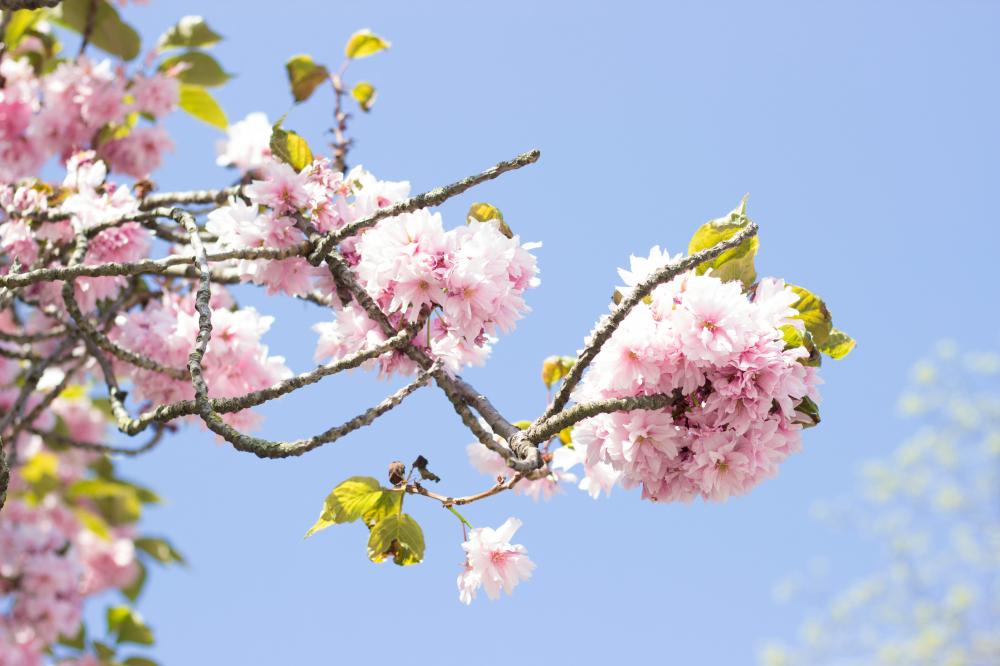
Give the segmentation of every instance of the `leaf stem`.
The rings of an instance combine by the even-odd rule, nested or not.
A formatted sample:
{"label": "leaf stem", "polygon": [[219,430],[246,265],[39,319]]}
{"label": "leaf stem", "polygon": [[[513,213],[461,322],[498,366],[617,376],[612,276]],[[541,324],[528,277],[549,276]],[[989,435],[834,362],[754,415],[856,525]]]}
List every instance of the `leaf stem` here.
{"label": "leaf stem", "polygon": [[445,509],[446,508],[459,518],[463,525],[467,525],[470,529],[474,529],[472,525],[451,505],[445,505]]}

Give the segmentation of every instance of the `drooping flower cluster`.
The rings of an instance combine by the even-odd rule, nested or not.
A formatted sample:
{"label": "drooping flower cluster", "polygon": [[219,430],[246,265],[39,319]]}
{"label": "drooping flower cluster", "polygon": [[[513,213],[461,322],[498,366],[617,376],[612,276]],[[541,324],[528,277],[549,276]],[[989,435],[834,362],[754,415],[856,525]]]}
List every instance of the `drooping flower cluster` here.
{"label": "drooping flower cluster", "polygon": [[[779,280],[762,278],[751,297],[747,298],[739,281],[724,282],[708,273],[697,276],[693,270],[655,288],[647,302],[638,303],[603,347],[573,397],[578,402],[658,394],[676,396],[673,404],[662,410],[640,410],[599,415],[582,422],[573,431],[572,440],[587,451],[587,464],[608,463],[621,473],[624,488],[643,486],[643,498],[659,502],[691,501],[698,496],[716,503],[743,494],[768,477],[777,476],[777,465],[800,448],[799,432],[807,417],[796,409],[806,397],[819,404],[816,369],[797,362],[808,354],[804,347],[786,348],[781,326],[802,326],[791,306],[799,298]],[[629,286],[618,289],[625,294],[670,258],[656,247],[648,258],[633,258],[631,271],[619,271]]]}
{"label": "drooping flower cluster", "polygon": [[458,578],[461,601],[469,605],[475,596],[477,589],[482,586],[491,600],[498,599],[501,589],[511,596],[514,588],[521,580],[528,580],[536,565],[527,557],[525,548],[520,545],[512,545],[510,541],[521,525],[521,521],[511,517],[497,531],[490,528],[476,528],[471,530],[468,540],[461,545],[467,554],[465,568]]}

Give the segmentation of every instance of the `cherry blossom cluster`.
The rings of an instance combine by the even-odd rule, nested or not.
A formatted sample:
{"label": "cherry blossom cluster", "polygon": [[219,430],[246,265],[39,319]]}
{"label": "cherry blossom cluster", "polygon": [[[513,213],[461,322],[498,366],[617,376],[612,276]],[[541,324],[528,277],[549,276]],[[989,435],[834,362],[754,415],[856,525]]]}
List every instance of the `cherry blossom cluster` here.
{"label": "cherry blossom cluster", "polygon": [[[799,299],[781,280],[762,278],[749,298],[738,280],[724,282],[708,273],[699,276],[691,270],[654,289],[648,302],[638,303],[606,343],[573,396],[579,402],[657,394],[677,395],[673,404],[662,410],[639,410],[598,415],[578,424],[572,432],[573,447],[586,452],[587,464],[607,463],[622,474],[621,484],[627,489],[643,485],[642,497],[656,502],[691,501],[700,495],[707,501],[720,502],[747,493],[764,479],[777,476],[778,466],[788,455],[801,450],[800,431],[807,417],[796,410],[805,397],[819,404],[817,369],[797,362],[809,354],[804,347],[786,348],[780,326],[804,327],[792,306]],[[671,258],[656,247],[647,258],[632,258],[631,271],[619,270],[628,286],[618,289],[623,295]]]}
{"label": "cherry blossom cluster", "polygon": [[[457,372],[465,365],[482,365],[490,353],[490,343],[499,332],[508,333],[530,308],[523,301],[523,292],[538,285],[535,257],[528,251],[541,245],[506,237],[495,223],[474,221],[446,232],[440,215],[422,209],[385,219],[359,236],[344,238],[339,247],[357,279],[397,329],[417,320],[422,311],[431,313],[426,333],[416,336],[412,343],[443,361],[451,372]],[[288,248],[306,240],[303,222],[326,235],[407,197],[410,184],[379,181],[359,166],[347,174],[332,171],[328,158],[318,158],[298,173],[290,166],[263,158],[262,166],[269,170],[269,176],[245,187],[249,203],[233,197],[228,205],[210,213],[206,229],[219,238],[213,249]],[[328,267],[314,268],[303,256],[280,259],[246,259],[235,262],[241,281],[267,286],[268,293],[304,296],[316,290],[332,305],[336,319],[314,326],[320,336],[315,359],[338,359],[386,341],[387,336],[355,299],[344,305],[338,296],[334,280]],[[379,377],[390,378],[397,372],[409,377],[418,366],[404,354],[391,352],[365,362],[365,370],[378,369]],[[221,149],[226,160],[250,169],[256,161],[237,162],[233,155],[261,155],[259,144],[240,130]]]}
{"label": "cherry blossom cluster", "polygon": [[[133,522],[107,527],[98,534],[92,521],[102,522],[93,498],[78,493],[70,503],[61,498],[85,482],[94,463],[103,458],[102,454],[76,450],[54,453],[43,444],[43,435],[22,432],[17,436],[16,451],[31,463],[13,471],[8,499],[0,515],[0,641],[0,663],[15,666],[41,666],[46,648],[60,636],[73,637],[79,629],[84,599],[112,588],[125,588],[135,582],[139,572],[134,541],[137,535]],[[78,441],[99,444],[106,439],[107,418],[80,389],[62,394],[32,424],[32,429],[43,434],[57,429]],[[18,392],[8,380],[20,370],[8,359],[0,359],[3,389],[0,393],[0,409],[9,410]],[[7,331],[13,329],[9,317],[1,317],[0,329]]]}
{"label": "cherry blossom cluster", "polygon": [[82,54],[76,61],[62,61],[49,73],[38,77],[27,54],[42,47],[34,37],[25,40],[12,55],[0,61],[0,73],[7,83],[0,91],[0,181],[12,182],[31,176],[53,155],[64,163],[75,153],[88,148],[96,151],[99,157],[112,171],[138,178],[144,177],[161,165],[163,152],[173,150],[174,144],[165,130],[157,125],[142,126],[138,122],[140,116],[156,120],[176,109],[179,99],[179,80],[168,73],[134,73],[130,78],[120,66],[113,66],[109,59],[95,64]]}

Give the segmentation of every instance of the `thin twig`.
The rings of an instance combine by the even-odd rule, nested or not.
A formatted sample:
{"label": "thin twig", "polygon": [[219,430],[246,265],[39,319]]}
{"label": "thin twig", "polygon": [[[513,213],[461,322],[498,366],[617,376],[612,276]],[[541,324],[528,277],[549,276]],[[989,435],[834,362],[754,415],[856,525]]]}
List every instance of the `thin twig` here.
{"label": "thin twig", "polygon": [[44,440],[52,442],[57,445],[97,452],[107,454],[119,454],[129,456],[134,456],[148,451],[155,447],[162,439],[167,427],[162,424],[157,424],[155,431],[149,442],[138,448],[127,448],[84,442],[53,433],[43,431],[29,427],[25,429],[29,432],[39,436]]}
{"label": "thin twig", "polygon": [[517,472],[512,476],[510,480],[501,480],[490,489],[482,493],[470,496],[455,498],[444,496],[430,491],[424,488],[418,483],[408,484],[403,489],[406,493],[422,495],[440,501],[443,507],[459,506],[471,503],[497,494],[506,490],[514,488],[519,481],[525,478],[526,472]]}
{"label": "thin twig", "polygon": [[78,58],[83,55],[92,35],[94,28],[100,0],[90,0],[85,26],[82,35],[82,41],[78,55]]}

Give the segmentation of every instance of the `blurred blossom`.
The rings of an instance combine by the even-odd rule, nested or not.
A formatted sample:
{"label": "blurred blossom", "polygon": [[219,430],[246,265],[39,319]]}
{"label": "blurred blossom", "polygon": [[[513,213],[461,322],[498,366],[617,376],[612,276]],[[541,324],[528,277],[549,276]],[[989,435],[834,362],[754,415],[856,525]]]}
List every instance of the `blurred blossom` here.
{"label": "blurred blossom", "polygon": [[811,516],[832,526],[849,527],[879,542],[881,552],[871,574],[832,594],[822,591],[826,567],[810,564],[805,575],[795,571],[773,585],[772,600],[785,604],[797,597],[815,608],[800,624],[797,642],[768,641],[758,654],[762,666],[854,666],[913,665],[982,666],[1000,664],[1000,482],[997,459],[1000,454],[1000,356],[995,352],[960,353],[956,342],[944,339],[935,346],[935,360],[920,360],[911,371],[912,384],[897,403],[900,415],[919,418],[920,426],[885,459],[868,461],[861,466],[858,487],[853,496],[813,503]]}

